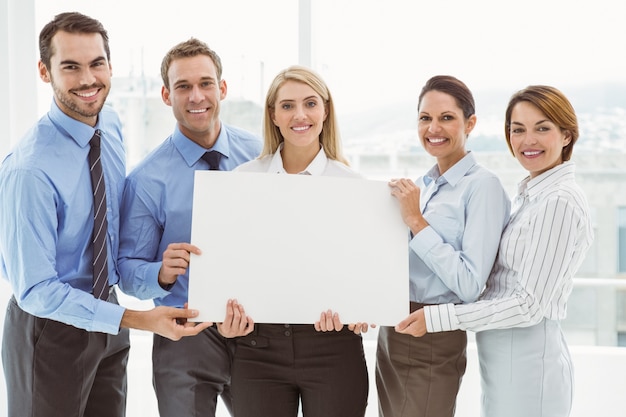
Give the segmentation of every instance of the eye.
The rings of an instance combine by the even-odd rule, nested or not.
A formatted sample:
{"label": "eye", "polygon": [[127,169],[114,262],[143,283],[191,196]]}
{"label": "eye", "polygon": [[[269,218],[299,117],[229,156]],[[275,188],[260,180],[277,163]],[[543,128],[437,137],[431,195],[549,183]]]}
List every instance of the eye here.
{"label": "eye", "polygon": [[514,127],[516,128],[510,128],[510,133],[513,134],[519,134],[524,133],[525,130],[523,128],[519,127]]}
{"label": "eye", "polygon": [[447,121],[453,120],[454,118],[454,116],[450,115],[444,115],[442,118],[442,120]]}
{"label": "eye", "polygon": [[432,119],[428,116],[422,116],[418,118],[419,123],[420,122],[424,122],[429,121]]}
{"label": "eye", "polygon": [[313,100],[311,100],[306,103],[306,105],[307,107],[312,108],[316,106],[317,106],[317,102]]}
{"label": "eye", "polygon": [[546,132],[551,130],[552,129],[548,126],[538,126],[537,130],[540,132]]}
{"label": "eye", "polygon": [[176,89],[188,89],[189,87],[189,85],[185,84],[180,84],[175,86]]}
{"label": "eye", "polygon": [[292,105],[288,103],[284,103],[281,105],[281,109],[286,110],[288,110],[292,108]]}

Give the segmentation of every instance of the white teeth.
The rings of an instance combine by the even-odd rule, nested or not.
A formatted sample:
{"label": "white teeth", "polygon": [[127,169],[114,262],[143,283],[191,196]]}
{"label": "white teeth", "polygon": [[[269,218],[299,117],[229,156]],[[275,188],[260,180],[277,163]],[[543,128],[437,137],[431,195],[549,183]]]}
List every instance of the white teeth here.
{"label": "white teeth", "polygon": [[195,114],[199,113],[203,113],[207,111],[207,109],[198,109],[196,110],[189,110],[190,113],[194,113]]}
{"label": "white teeth", "polygon": [[526,156],[533,156],[537,155],[541,153],[541,151],[526,151],[522,153]]}
{"label": "white teeth", "polygon": [[293,127],[292,129],[296,131],[303,131],[309,129],[309,126],[300,126],[298,127]]}
{"label": "white teeth", "polygon": [[428,138],[428,141],[431,143],[437,144],[446,141],[446,139],[444,138]]}
{"label": "white teeth", "polygon": [[76,94],[81,97],[88,98],[93,96],[97,94],[98,91],[97,90],[89,93],[81,93],[77,92]]}

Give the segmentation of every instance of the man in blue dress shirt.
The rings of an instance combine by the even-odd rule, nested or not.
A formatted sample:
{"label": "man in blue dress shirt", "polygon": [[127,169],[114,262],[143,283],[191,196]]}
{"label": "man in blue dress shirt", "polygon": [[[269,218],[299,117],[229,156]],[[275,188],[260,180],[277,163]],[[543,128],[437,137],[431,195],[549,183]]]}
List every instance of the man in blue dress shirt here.
{"label": "man in blue dress shirt", "polygon": [[[191,311],[162,306],[148,311],[131,311],[118,305],[113,287],[119,280],[116,265],[119,223],[119,209],[125,173],[125,158],[119,117],[111,108],[104,105],[111,86],[110,56],[107,33],[99,21],[78,13],[61,13],[41,30],[39,42],[40,50],[39,73],[41,80],[52,85],[54,98],[50,111],[42,117],[5,159],[0,168],[0,271],[10,282],[13,293],[7,308],[3,337],[2,356],[7,388],[8,415],[12,417],[88,416],[121,417],[125,415],[126,393],[126,366],[129,350],[128,327],[149,330],[173,339],[196,334],[208,327],[209,323],[196,326],[177,324],[177,318],[194,317]],[[106,266],[102,270],[108,279],[101,297],[92,294],[94,269],[92,236],[94,229],[93,195],[88,158],[91,139],[96,131],[100,132],[101,163],[104,174],[106,202]]]}
{"label": "man in blue dress shirt", "polygon": [[[121,287],[125,292],[142,299],[153,299],[156,306],[183,307],[188,299],[188,268],[190,253],[199,254],[201,249],[190,244],[194,171],[210,169],[230,170],[258,156],[262,145],[260,139],[248,132],[222,123],[219,116],[221,100],[226,97],[227,85],[223,78],[220,57],[204,43],[192,38],[173,47],[164,57],[161,68],[163,82],[162,97],[164,103],[172,107],[177,123],[172,135],[146,157],[128,176],[122,200],[119,265],[122,278]],[[230,411],[230,377],[231,351],[228,337],[248,334],[252,329],[252,322],[248,322],[244,312],[236,303],[228,307],[239,314],[226,317],[225,321],[204,331],[195,338],[188,338],[175,343],[156,335],[153,342],[153,380],[161,417],[214,416],[219,394]],[[203,157],[207,153],[213,157]]]}

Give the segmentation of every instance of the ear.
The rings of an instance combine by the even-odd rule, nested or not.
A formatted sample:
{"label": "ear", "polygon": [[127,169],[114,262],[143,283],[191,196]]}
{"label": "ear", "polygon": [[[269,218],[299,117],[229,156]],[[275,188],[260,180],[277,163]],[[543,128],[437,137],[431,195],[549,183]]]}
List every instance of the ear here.
{"label": "ear", "polygon": [[225,80],[221,80],[219,84],[220,92],[220,100],[222,100],[226,98],[227,94],[227,84]]}
{"label": "ear", "polygon": [[564,148],[570,144],[572,140],[572,136],[570,131],[568,130],[564,130],[563,132],[564,136],[563,141],[563,148]]}
{"label": "ear", "polygon": [[49,74],[48,70],[42,61],[40,60],[38,63],[38,72],[40,77],[44,82],[49,83],[51,82],[50,74]]}
{"label": "ear", "polygon": [[469,135],[475,126],[477,121],[477,119],[476,115],[471,115],[467,120],[465,128],[465,134],[468,135]]}
{"label": "ear", "polygon": [[164,86],[162,86],[161,93],[162,99],[163,101],[166,105],[171,106],[170,96],[170,92],[168,88]]}

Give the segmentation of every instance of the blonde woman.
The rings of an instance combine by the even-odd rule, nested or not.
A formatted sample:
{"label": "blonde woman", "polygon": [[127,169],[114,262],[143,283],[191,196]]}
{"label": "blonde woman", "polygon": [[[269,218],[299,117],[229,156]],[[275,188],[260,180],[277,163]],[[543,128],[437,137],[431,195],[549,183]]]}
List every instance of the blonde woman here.
{"label": "blonde woman", "polygon": [[[276,417],[296,417],[301,403],[303,417],[361,417],[365,414],[368,392],[368,376],[361,338],[358,327],[354,332],[342,325],[337,314],[325,312],[314,325],[290,324],[255,324],[253,333],[238,339],[232,370],[233,411],[237,417],[271,416]],[[276,76],[267,93],[264,121],[264,148],[259,158],[241,165],[237,171],[361,178],[361,176],[349,168],[342,153],[332,97],[324,81],[307,67],[293,66],[282,71]]]}

